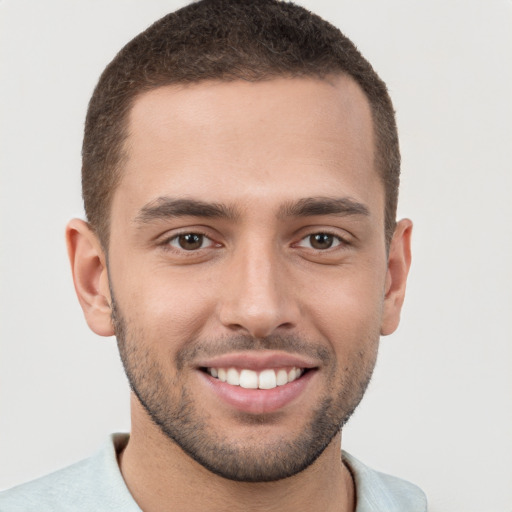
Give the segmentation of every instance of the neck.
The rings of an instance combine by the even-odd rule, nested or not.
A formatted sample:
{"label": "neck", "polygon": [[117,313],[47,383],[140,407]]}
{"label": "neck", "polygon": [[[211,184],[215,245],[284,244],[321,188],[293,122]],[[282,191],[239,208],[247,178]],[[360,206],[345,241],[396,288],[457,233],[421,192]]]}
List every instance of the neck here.
{"label": "neck", "polygon": [[309,467],[297,475],[274,482],[250,483],[232,481],[211,473],[184,453],[173,441],[169,439],[152,423],[137,429],[137,422],[133,422],[132,432],[127,446],[119,456],[120,469],[130,492],[142,510],[146,512],[179,510],[184,512],[193,511],[223,512],[230,509],[257,512],[312,510],[350,512],[354,511],[354,489],[350,473],[341,461],[341,433],[336,436],[318,459]]}

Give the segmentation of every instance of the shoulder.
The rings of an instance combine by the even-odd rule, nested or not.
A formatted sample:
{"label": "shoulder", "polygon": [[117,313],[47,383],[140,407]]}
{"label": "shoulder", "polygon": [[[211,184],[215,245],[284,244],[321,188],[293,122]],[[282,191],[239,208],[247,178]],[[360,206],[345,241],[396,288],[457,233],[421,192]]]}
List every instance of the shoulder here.
{"label": "shoulder", "polygon": [[426,496],[420,488],[409,482],[399,478],[373,470],[349,454],[343,451],[343,459],[353,476],[355,482],[357,502],[356,512],[379,512],[383,510],[390,512],[427,512],[427,503]]}
{"label": "shoulder", "polygon": [[0,512],[65,512],[74,511],[78,512],[94,510],[99,512],[103,510],[130,512],[140,512],[124,483],[117,464],[116,446],[126,442],[126,436],[120,435],[113,435],[109,440],[94,456],[38,479],[0,493]]}

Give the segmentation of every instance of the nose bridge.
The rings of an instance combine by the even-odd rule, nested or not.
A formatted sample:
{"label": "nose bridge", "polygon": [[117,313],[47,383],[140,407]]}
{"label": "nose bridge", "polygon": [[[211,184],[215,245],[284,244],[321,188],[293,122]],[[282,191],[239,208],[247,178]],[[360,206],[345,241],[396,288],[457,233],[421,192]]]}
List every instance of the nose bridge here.
{"label": "nose bridge", "polygon": [[284,259],[273,240],[260,238],[247,240],[234,251],[229,274],[229,283],[226,287],[224,300],[221,309],[221,318],[224,325],[236,330],[244,331],[255,337],[264,337],[269,335],[278,328],[290,327],[296,324],[297,316],[297,307],[294,301],[290,282],[286,278],[286,271]]}

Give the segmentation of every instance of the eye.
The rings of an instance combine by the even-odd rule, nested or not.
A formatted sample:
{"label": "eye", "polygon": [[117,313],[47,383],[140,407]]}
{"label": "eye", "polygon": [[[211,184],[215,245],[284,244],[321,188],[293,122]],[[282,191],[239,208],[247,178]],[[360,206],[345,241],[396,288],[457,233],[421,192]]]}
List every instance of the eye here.
{"label": "eye", "polygon": [[299,242],[298,246],[311,248],[317,250],[324,250],[332,248],[342,244],[343,240],[339,237],[328,233],[314,233],[304,238]]}
{"label": "eye", "polygon": [[192,251],[204,248],[212,245],[214,243],[209,238],[202,234],[198,233],[183,233],[172,238],[166,243],[175,248],[184,250],[188,251]]}

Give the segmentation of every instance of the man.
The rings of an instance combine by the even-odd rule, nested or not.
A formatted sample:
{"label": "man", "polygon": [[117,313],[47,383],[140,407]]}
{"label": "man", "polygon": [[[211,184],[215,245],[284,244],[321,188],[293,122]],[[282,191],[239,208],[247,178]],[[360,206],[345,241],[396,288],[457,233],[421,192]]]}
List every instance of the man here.
{"label": "man", "polygon": [[363,396],[374,367],[380,335],[391,334],[398,325],[410,260],[411,221],[395,221],[400,160],[393,108],[384,84],[348,39],[332,26],[297,6],[271,0],[245,1],[205,0],[164,17],[125,46],[102,74],[90,103],[84,135],[82,180],[87,222],[72,219],[67,228],[68,249],[78,297],[90,329],[102,336],[115,335],[131,387],[132,429],[130,435],[114,435],[106,448],[90,459],[1,495],[0,511],[93,510],[154,511],[223,510],[424,511],[427,503],[421,490],[402,480],[375,472],[341,450],[341,430]]}

